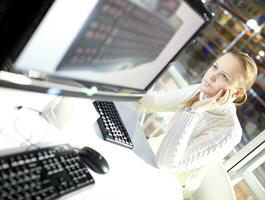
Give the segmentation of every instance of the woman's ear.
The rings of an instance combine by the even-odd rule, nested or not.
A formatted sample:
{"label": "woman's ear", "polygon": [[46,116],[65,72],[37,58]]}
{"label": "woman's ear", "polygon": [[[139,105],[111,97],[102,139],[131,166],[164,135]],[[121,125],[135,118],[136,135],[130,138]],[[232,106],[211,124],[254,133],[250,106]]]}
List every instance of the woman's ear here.
{"label": "woman's ear", "polygon": [[235,97],[242,97],[244,94],[244,89],[242,88],[236,88],[238,89],[234,89],[233,93],[232,91],[232,96]]}
{"label": "woman's ear", "polygon": [[235,98],[233,101],[235,104],[236,105],[238,106],[243,104],[247,99],[247,93],[246,93],[244,88],[239,88],[241,89],[237,89],[233,94],[233,98]]}

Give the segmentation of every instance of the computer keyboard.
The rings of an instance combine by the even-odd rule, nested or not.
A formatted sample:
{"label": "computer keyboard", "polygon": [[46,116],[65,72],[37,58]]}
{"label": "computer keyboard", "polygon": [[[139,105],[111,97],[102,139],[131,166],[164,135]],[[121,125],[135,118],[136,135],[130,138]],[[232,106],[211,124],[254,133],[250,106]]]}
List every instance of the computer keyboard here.
{"label": "computer keyboard", "polygon": [[64,195],[77,190],[86,186],[90,186],[95,183],[87,168],[80,160],[78,153],[69,145],[58,145],[56,146],[48,147],[4,156],[0,157],[0,200],[14,200],[35,199],[33,200],[43,199],[47,200],[56,199]]}
{"label": "computer keyboard", "polygon": [[102,135],[105,140],[131,149],[133,148],[133,144],[127,131],[123,123],[116,107],[114,103],[113,102],[105,101],[94,101],[93,103],[96,109],[100,115],[100,117],[97,121],[101,130]]}

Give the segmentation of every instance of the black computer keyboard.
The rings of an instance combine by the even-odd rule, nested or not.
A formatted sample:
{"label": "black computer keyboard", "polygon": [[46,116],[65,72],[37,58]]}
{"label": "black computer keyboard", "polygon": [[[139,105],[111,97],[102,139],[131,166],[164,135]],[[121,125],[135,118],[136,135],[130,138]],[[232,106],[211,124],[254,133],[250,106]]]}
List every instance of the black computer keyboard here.
{"label": "black computer keyboard", "polygon": [[27,199],[31,200],[46,199],[48,200],[55,199],[85,186],[89,186],[95,183],[87,168],[80,160],[78,153],[69,145],[59,145],[50,147],[8,155],[0,157],[0,200],[22,200]]}
{"label": "black computer keyboard", "polygon": [[133,148],[133,144],[127,131],[123,123],[116,107],[114,103],[113,102],[105,101],[94,101],[93,103],[96,109],[100,115],[100,117],[97,121],[101,130],[102,135],[105,140],[131,149]]}

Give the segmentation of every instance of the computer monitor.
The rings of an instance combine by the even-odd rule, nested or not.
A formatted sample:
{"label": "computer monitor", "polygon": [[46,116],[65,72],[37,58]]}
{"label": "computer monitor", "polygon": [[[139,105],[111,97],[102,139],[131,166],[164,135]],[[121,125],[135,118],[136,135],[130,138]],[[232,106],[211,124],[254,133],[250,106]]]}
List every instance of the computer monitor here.
{"label": "computer monitor", "polygon": [[137,99],[147,92],[157,79],[166,69],[168,65],[188,42],[192,40],[210,18],[209,14],[200,1],[166,0],[77,0],[73,1],[55,0],[27,42],[14,61],[14,69],[27,75],[30,79],[30,84],[15,85],[23,89],[45,92],[55,91],[59,94],[97,98],[103,97],[123,99]]}

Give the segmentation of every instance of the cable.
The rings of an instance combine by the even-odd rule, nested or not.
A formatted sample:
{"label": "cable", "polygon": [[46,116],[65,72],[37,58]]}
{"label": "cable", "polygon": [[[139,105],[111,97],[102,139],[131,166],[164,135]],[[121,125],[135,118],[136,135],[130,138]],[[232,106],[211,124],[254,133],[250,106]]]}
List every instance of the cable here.
{"label": "cable", "polygon": [[[30,133],[29,137],[25,136],[25,134],[21,132],[20,128],[18,128],[18,120],[20,120],[20,118],[18,116],[13,122],[13,126],[15,130],[24,140],[24,142],[20,144],[23,146],[25,144],[29,144],[29,145],[28,149],[32,147],[35,147],[39,148],[39,146],[37,144],[46,138],[50,130],[50,126],[49,125],[50,123],[47,117],[40,111],[33,108],[22,106],[16,106],[15,109],[17,109],[19,111],[23,109],[25,109],[36,112],[38,115],[39,116],[46,121],[48,126],[47,130],[46,130],[41,138],[35,142],[32,141],[33,139],[32,131],[30,131]],[[30,122],[33,123],[35,122]]]}

